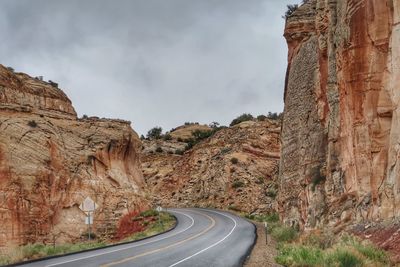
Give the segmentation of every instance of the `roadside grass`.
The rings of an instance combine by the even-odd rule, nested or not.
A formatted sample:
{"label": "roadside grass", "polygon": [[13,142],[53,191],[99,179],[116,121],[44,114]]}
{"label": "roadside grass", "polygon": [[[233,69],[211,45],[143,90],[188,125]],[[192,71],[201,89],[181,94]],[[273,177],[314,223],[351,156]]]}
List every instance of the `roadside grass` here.
{"label": "roadside grass", "polygon": [[385,252],[369,243],[362,242],[351,236],[345,235],[330,247],[324,248],[317,244],[311,245],[304,242],[288,243],[282,242],[278,244],[278,255],[275,259],[277,263],[286,266],[314,266],[331,267],[329,266],[346,267],[372,266],[376,267],[383,266],[390,266],[389,258]]}
{"label": "roadside grass", "polygon": [[[66,254],[96,248],[100,248],[109,245],[138,240],[164,232],[174,227],[176,222],[175,217],[165,212],[160,212],[160,220],[158,220],[158,212],[153,210],[148,210],[141,213],[134,218],[132,218],[132,221],[142,221],[145,228],[144,230],[133,234],[123,239],[118,240],[94,241],[89,242],[89,241],[71,244],[70,243],[60,244],[55,246],[48,244],[40,244],[38,243],[21,246],[11,251],[5,255],[0,255],[0,265],[4,265],[45,257]],[[150,220],[144,220],[146,219],[152,219]]]}
{"label": "roadside grass", "polygon": [[348,234],[344,234],[340,237],[335,237],[331,232],[316,231],[307,235],[300,235],[296,229],[284,225],[279,221],[279,217],[277,213],[252,215],[241,213],[241,216],[257,222],[266,222],[268,226],[268,232],[277,243],[277,248],[278,254],[275,259],[277,263],[284,266],[297,267],[349,267],[370,266],[376,267],[391,266],[390,260],[386,252],[370,243],[365,241],[361,241],[355,237]]}

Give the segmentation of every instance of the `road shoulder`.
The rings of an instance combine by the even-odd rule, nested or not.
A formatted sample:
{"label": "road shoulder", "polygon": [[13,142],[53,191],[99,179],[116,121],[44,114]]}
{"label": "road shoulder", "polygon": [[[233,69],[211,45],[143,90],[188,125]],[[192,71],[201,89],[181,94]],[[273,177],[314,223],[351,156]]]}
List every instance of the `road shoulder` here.
{"label": "road shoulder", "polygon": [[254,267],[265,266],[280,267],[280,265],[276,263],[274,259],[277,254],[276,246],[276,242],[269,237],[267,245],[266,242],[266,237],[263,223],[253,222],[257,229],[257,236],[256,243],[249,257],[244,264],[245,267]]}

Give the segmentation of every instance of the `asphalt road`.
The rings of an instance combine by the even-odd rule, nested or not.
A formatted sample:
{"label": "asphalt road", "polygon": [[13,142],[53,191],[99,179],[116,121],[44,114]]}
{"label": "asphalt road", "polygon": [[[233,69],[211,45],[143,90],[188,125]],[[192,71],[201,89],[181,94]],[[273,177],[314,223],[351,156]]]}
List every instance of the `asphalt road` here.
{"label": "asphalt road", "polygon": [[249,252],[255,239],[255,226],[243,219],[229,213],[216,210],[202,209],[168,209],[168,211],[176,216],[178,221],[177,227],[170,232],[137,242],[71,255],[26,264],[22,266],[58,266],[62,267],[91,266],[102,266],[106,267],[117,266],[142,266],[151,267],[164,266],[168,267],[177,266],[189,266],[193,267],[202,266],[221,266],[225,267],[232,266],[241,266],[244,259]]}

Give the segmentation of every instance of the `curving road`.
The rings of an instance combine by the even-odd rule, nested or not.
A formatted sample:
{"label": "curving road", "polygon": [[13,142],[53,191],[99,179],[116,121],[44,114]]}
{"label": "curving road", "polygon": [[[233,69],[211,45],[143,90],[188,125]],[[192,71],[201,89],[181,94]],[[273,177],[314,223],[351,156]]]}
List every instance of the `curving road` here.
{"label": "curving road", "polygon": [[255,230],[254,225],[239,217],[226,212],[207,209],[168,209],[168,211],[177,217],[178,223],[176,228],[170,232],[137,242],[71,255],[25,264],[23,266],[46,266],[50,267],[57,266],[63,267],[90,266],[101,266],[105,267],[118,266],[149,266],[154,267],[161,266],[165,267],[180,266],[205,266],[209,267],[214,266],[241,266],[245,258],[249,252],[255,240]]}

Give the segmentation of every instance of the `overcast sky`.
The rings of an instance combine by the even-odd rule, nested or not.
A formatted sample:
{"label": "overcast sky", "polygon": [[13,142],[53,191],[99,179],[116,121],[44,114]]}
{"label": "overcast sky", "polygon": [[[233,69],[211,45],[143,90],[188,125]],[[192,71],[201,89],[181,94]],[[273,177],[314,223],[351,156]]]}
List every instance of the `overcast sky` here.
{"label": "overcast sky", "polygon": [[157,125],[168,130],[187,121],[205,123],[215,121],[226,124],[241,113],[265,114],[269,111],[279,112],[283,110],[283,90],[286,66],[287,48],[283,36],[284,21],[281,17],[289,3],[297,3],[301,0],[92,0],[0,0],[0,32],[2,39],[0,46],[0,63],[33,76],[43,75],[44,79],[56,81],[71,99],[78,114],[83,115],[126,119],[132,121],[132,127],[140,134]]}

